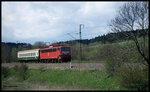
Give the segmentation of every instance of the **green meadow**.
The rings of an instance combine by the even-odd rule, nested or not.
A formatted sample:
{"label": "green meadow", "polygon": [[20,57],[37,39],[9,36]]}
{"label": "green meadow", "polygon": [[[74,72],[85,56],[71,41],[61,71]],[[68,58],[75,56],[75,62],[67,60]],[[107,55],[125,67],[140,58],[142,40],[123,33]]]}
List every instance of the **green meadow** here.
{"label": "green meadow", "polygon": [[[39,69],[30,69],[26,72],[28,72],[26,75],[26,80],[24,80],[20,79],[19,75],[13,70],[15,69],[9,69],[9,75],[5,78],[2,79],[7,81],[11,78],[12,80],[8,82],[3,82],[2,86],[2,90],[7,90],[4,85],[10,86],[10,85],[12,86],[13,84],[18,86],[17,90],[34,90],[32,87],[33,84],[44,84],[50,88],[52,87],[54,88],[56,87],[55,91],[59,87],[60,91],[62,88],[66,90],[69,88],[75,88],[79,90],[85,89],[86,90],[126,90],[125,88],[121,87],[118,83],[116,78],[114,77],[107,78],[107,74],[105,71],[91,70],[80,71],[76,70],[58,70],[60,69],[48,70],[42,71]],[[15,90],[17,89],[15,88],[11,90]],[[8,90],[10,90],[12,89],[8,88]],[[31,85],[27,85],[27,84],[30,84]],[[26,84],[25,86],[24,82]]]}

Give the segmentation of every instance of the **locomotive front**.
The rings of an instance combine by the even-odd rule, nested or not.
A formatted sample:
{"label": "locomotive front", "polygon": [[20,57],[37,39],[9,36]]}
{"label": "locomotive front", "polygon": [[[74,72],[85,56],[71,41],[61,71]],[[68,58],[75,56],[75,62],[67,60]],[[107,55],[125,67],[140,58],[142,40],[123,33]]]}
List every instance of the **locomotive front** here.
{"label": "locomotive front", "polygon": [[62,61],[71,61],[71,51],[70,47],[61,47],[61,57]]}

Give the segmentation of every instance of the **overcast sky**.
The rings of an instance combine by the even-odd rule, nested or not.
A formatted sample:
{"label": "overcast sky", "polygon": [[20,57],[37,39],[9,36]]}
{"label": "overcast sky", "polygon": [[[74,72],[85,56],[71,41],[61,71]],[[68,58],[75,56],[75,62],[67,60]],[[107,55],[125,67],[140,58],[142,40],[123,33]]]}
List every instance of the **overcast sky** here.
{"label": "overcast sky", "polygon": [[[80,24],[84,24],[84,28],[82,28],[82,39],[90,39],[100,35],[107,34],[109,31],[108,22],[112,19],[113,19],[116,14],[116,13],[120,6],[121,6],[126,2],[75,2],[71,1],[73,2],[2,2],[2,36],[2,42],[24,42],[33,44],[37,41],[41,41],[53,43],[54,42],[73,40],[75,39],[73,38],[79,39],[79,34],[75,34],[79,32],[79,26]],[[71,35],[67,35],[68,32]]]}

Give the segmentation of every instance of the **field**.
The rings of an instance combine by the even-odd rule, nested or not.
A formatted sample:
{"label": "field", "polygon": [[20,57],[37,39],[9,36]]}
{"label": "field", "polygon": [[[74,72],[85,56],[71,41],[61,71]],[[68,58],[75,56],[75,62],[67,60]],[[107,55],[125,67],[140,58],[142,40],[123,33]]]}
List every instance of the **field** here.
{"label": "field", "polygon": [[[28,80],[21,81],[23,80],[18,79],[17,75],[13,68],[15,64],[16,65],[20,65],[22,64],[14,63],[2,63],[2,66],[9,67],[10,69],[10,73],[12,74],[6,78],[2,79],[2,90],[125,90],[125,88],[120,87],[115,77],[109,78],[107,78],[107,73],[105,72],[104,65],[101,63],[80,63],[80,67],[79,68],[79,63],[72,63],[73,67],[71,68],[69,68],[70,63],[26,63],[26,64],[29,68],[28,73],[29,71],[29,75],[27,79]],[[94,67],[95,65],[95,69]]]}

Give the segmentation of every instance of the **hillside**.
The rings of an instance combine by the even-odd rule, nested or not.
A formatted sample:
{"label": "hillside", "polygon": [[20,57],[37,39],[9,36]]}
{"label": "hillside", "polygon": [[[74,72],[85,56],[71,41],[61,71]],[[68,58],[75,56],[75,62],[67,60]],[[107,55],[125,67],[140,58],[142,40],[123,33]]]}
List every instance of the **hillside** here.
{"label": "hillside", "polygon": [[[102,43],[104,44],[108,42],[109,43],[119,42],[129,40],[131,40],[131,38],[129,38],[130,34],[131,35],[129,31],[124,31],[124,32],[110,33],[109,33],[105,35],[100,35],[94,38],[90,39],[82,39],[81,42],[83,44],[87,44],[88,46],[88,44],[97,42]],[[145,31],[143,30],[136,30],[131,32],[133,33],[139,37],[145,36]],[[80,40],[75,40],[71,41],[67,41],[54,43],[52,44],[73,44],[77,42],[80,42]],[[129,36],[125,36],[125,35],[129,35]],[[148,30],[147,28],[146,31]]]}

